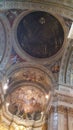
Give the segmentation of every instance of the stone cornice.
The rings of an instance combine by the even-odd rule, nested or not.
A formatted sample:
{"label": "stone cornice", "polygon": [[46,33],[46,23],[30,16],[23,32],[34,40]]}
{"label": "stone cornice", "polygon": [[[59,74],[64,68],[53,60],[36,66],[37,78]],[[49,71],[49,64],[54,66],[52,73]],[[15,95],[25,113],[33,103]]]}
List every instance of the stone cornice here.
{"label": "stone cornice", "polygon": [[57,104],[56,102],[57,106],[62,106],[73,109],[73,94],[60,91],[56,90],[55,93],[56,100]]}

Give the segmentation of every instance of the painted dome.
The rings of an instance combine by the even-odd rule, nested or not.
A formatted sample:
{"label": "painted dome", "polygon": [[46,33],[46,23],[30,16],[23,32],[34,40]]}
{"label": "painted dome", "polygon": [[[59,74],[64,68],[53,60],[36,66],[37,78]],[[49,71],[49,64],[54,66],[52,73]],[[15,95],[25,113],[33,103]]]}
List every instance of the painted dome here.
{"label": "painted dome", "polygon": [[17,37],[19,44],[23,51],[24,51],[33,57],[38,58],[48,58],[54,55],[61,49],[64,39],[64,32],[62,27],[59,21],[52,15],[46,12],[40,11],[34,11],[36,12],[32,12],[23,17],[21,21],[19,23],[17,29]]}

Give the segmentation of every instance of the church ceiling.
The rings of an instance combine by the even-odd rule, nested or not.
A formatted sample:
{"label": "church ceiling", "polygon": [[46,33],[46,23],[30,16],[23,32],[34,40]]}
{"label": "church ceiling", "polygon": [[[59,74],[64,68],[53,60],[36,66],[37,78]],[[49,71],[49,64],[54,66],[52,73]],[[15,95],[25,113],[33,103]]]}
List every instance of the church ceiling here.
{"label": "church ceiling", "polygon": [[[14,67],[15,64],[15,70],[11,68],[11,72],[8,74],[11,74],[9,78],[9,89],[5,90],[4,91],[4,99],[6,96],[6,102],[10,104],[6,107],[5,112],[2,108],[2,111],[8,116],[3,115],[4,117],[3,118],[8,120],[10,119],[10,115],[8,114],[11,114],[11,120],[8,122],[13,123],[14,118],[14,114],[15,115],[18,122],[16,123],[18,124],[22,123],[24,126],[25,121],[23,120],[23,124],[17,117],[20,117],[21,120],[26,119],[32,120],[33,117],[35,121],[36,120],[39,120],[42,115],[42,113],[45,109],[45,107],[43,107],[47,105],[47,98],[45,98],[46,93],[47,94],[49,95],[49,91],[52,89],[53,91],[54,90],[56,81],[58,81],[58,76],[59,71],[60,69],[61,59],[63,55],[63,53],[67,44],[67,35],[71,26],[72,22],[72,20],[71,19],[64,16],[60,14],[60,10],[55,12],[54,13],[53,8],[43,8],[42,6],[38,5],[36,10],[34,5],[34,9],[30,7],[29,10],[25,9],[24,10],[20,9],[11,9],[5,10],[1,13],[4,13],[3,17],[5,17],[5,19],[1,18],[0,23],[0,38],[1,36],[0,43],[1,50],[0,53],[0,63],[5,63],[4,65],[8,64],[7,65],[7,69],[9,70],[9,67]],[[43,69],[42,66],[38,67],[34,67],[37,65],[35,65],[37,63],[42,64],[42,65],[46,66],[47,70],[45,70],[45,67]],[[33,65],[34,66],[30,67],[24,62],[30,63],[31,61]],[[57,80],[53,81],[53,77],[54,76]],[[7,5],[7,8],[10,8],[11,5]],[[10,48],[12,49],[11,53],[9,52]],[[2,62],[2,60],[5,56],[5,60]],[[18,63],[21,63],[18,69]],[[20,8],[25,6],[22,4]],[[53,75],[52,77],[50,73],[51,71]],[[69,13],[66,9],[66,13]],[[8,60],[10,54],[10,58],[8,62]],[[2,104],[2,99],[0,103]],[[34,61],[36,63],[34,64],[33,63]],[[0,64],[1,67],[3,64]],[[49,69],[51,70],[49,72],[48,69]],[[17,5],[15,3],[15,5],[13,7]],[[23,82],[23,84],[19,83]],[[53,85],[53,89],[52,88],[52,84]],[[4,23],[1,22],[4,21]],[[4,25],[6,24],[7,26]],[[11,39],[8,38],[10,37]],[[10,40],[11,42],[8,41]],[[46,6],[47,7],[47,3]]]}

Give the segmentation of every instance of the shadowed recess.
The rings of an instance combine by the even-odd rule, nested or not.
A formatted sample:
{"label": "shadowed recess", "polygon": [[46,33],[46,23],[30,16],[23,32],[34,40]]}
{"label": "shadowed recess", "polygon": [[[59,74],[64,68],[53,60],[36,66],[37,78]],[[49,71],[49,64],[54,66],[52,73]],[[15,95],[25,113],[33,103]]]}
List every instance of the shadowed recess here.
{"label": "shadowed recess", "polygon": [[23,50],[27,53],[33,57],[40,58],[48,58],[56,54],[61,48],[63,44],[64,38],[64,32],[62,26],[58,20],[52,15],[46,12],[40,11],[36,11],[31,13],[30,13],[23,17],[21,21],[19,23],[17,29],[17,38],[20,45]]}

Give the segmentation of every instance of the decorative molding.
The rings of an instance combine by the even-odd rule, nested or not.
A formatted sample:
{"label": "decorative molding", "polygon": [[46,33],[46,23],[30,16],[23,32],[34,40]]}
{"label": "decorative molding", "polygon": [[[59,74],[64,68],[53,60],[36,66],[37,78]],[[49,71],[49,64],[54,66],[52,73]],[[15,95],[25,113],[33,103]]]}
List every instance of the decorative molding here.
{"label": "decorative molding", "polygon": [[61,91],[56,90],[55,93],[55,95],[57,99],[57,105],[61,105],[69,108],[73,108],[73,94]]}
{"label": "decorative molding", "polygon": [[[51,1],[50,0],[48,1],[49,0],[44,1],[46,0],[40,1],[37,0],[33,1],[34,0],[30,1],[31,0],[27,1],[26,0],[24,1],[25,0],[21,1],[20,0],[18,1],[9,1],[5,0],[7,1],[2,2],[1,9],[9,9],[13,8],[17,9],[15,8],[21,9],[25,9],[23,8],[28,9],[33,9],[34,11],[34,9],[38,10],[42,9],[40,10],[45,10],[45,11],[49,10],[54,12],[54,10],[57,14],[61,14],[60,13],[62,10],[62,14],[70,18],[72,18],[73,14],[72,12],[73,8],[72,9],[73,5],[72,7],[73,2],[71,0],[71,4],[69,0],[69,2],[65,1],[67,0],[63,1],[65,0],[61,1],[55,1],[57,0],[53,1],[55,0]],[[64,5],[63,3],[64,2]]]}

